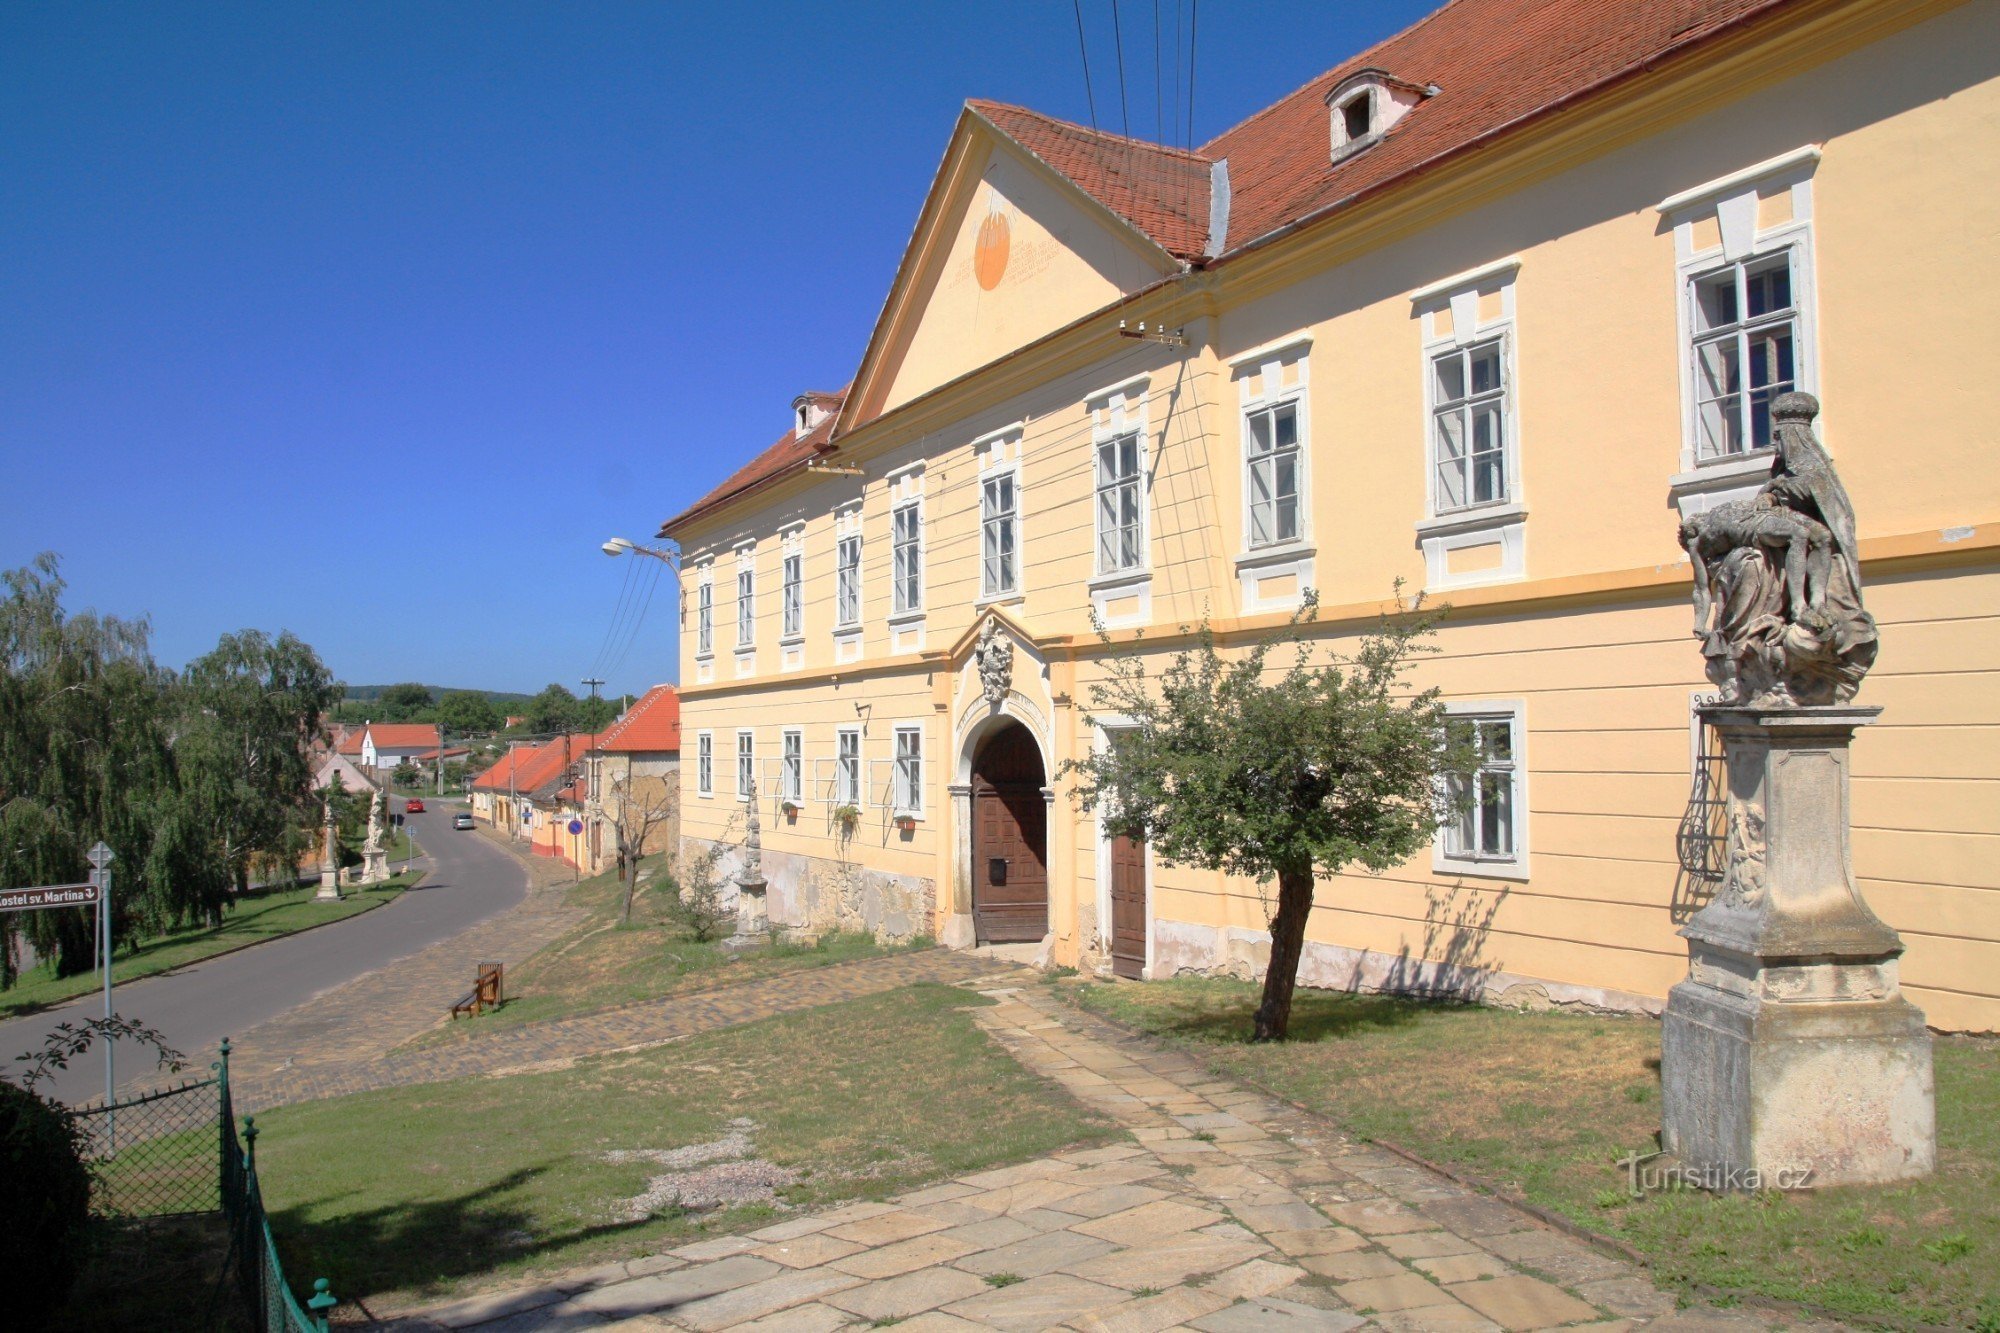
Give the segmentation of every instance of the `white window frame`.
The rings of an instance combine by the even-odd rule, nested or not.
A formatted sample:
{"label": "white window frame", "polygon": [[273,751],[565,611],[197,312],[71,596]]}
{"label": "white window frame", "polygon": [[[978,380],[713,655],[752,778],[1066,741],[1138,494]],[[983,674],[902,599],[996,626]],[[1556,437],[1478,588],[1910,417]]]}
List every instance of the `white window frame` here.
{"label": "white window frame", "polygon": [[894,728],[894,795],[892,800],[895,816],[920,818],[923,813],[923,728],[918,725],[899,725]]}
{"label": "white window frame", "polygon": [[[863,802],[863,782],[865,766],[863,759],[862,730],[858,727],[842,727],[836,729],[834,789],[833,801],[836,807],[851,806],[859,809]],[[853,755],[845,752],[851,741]]]}
{"label": "white window frame", "polygon": [[[1427,354],[1430,451],[1429,498],[1432,517],[1462,516],[1517,501],[1519,467],[1516,458],[1512,341],[1509,331],[1500,330],[1432,348]],[[1446,464],[1444,422],[1454,417],[1459,421],[1462,452],[1458,459],[1462,501],[1448,505],[1443,480]],[[1480,458],[1496,455],[1501,479],[1496,496],[1482,499],[1475,496]],[[1482,392],[1474,388],[1472,376],[1474,361],[1490,350],[1497,368],[1498,386]],[[1481,453],[1476,447],[1474,421],[1482,413],[1491,414],[1500,436],[1497,447]],[[1463,390],[1458,397],[1446,400],[1440,387],[1444,363],[1456,360]]]}
{"label": "white window frame", "polygon": [[782,558],[782,603],[781,642],[795,641],[803,637],[803,552],[797,549],[786,551]]}
{"label": "white window frame", "polygon": [[[980,492],[980,553],[981,601],[1000,600],[1020,596],[1023,587],[1021,527],[1022,490],[1020,464],[1016,461],[982,472],[979,478]],[[987,556],[988,545],[996,533],[1006,533],[1008,550],[1004,553],[1012,579],[1002,585],[991,577],[995,571]],[[997,487],[1004,482],[1007,486],[1011,503],[1005,511],[990,510],[989,503]]]}
{"label": "white window frame", "polygon": [[[1769,406],[1780,393],[1799,389],[1804,360],[1804,315],[1800,277],[1800,247],[1794,243],[1758,247],[1752,254],[1686,272],[1683,282],[1683,322],[1688,334],[1682,350],[1688,359],[1687,380],[1693,397],[1691,423],[1696,467],[1730,463],[1749,457],[1769,457],[1773,447]],[[1756,336],[1782,326],[1790,330],[1792,378],[1759,390],[1748,383]],[[1757,317],[1746,313],[1750,278],[1781,266],[1785,269],[1789,303]],[[1700,291],[1715,280],[1727,276],[1735,290],[1737,319],[1711,328],[1702,328]],[[1710,397],[1701,367],[1706,347],[1728,345],[1735,356],[1737,386],[1721,397]],[[1726,402],[1739,448],[1711,450],[1707,407]],[[1760,393],[1765,395],[1766,441],[1756,444],[1752,403]]]}
{"label": "white window frame", "polygon": [[[892,617],[920,614],[924,611],[925,537],[923,502],[921,496],[896,504],[891,511],[891,539]],[[906,515],[913,530],[907,537],[904,531]]]}
{"label": "white window frame", "polygon": [[[1768,475],[1771,453],[1768,448],[1709,457],[1703,455],[1696,371],[1695,282],[1730,265],[1755,261],[1789,250],[1795,323],[1793,387],[1820,394],[1812,179],[1821,155],[1819,145],[1809,144],[1664,199],[1655,208],[1673,230],[1676,254],[1675,287],[1683,436],[1679,473],[1669,479],[1669,491],[1685,518],[1727,500],[1751,496]],[[1788,193],[1791,218],[1761,226],[1762,197]],[[1706,243],[1712,221],[1714,243]]]}
{"label": "white window frame", "polygon": [[697,644],[696,655],[698,659],[712,658],[714,654],[713,582],[710,571],[705,567],[697,587]]}
{"label": "white window frame", "polygon": [[755,774],[755,729],[736,729],[736,740],[735,797],[740,802],[747,801],[750,786],[754,784]]}
{"label": "white window frame", "polygon": [[[1241,413],[1243,475],[1243,525],[1245,551],[1253,553],[1290,548],[1306,542],[1310,490],[1307,480],[1308,437],[1305,430],[1304,386],[1246,404]],[[1290,411],[1294,423],[1293,466],[1293,531],[1288,536],[1278,532],[1282,501],[1277,491],[1277,476],[1282,452],[1276,442],[1279,413]],[[1270,464],[1272,536],[1260,542],[1256,535],[1256,489],[1253,478],[1258,468]],[[1266,454],[1255,454],[1255,421],[1259,418],[1270,419],[1272,446]]]}
{"label": "white window frame", "polygon": [[[1124,422],[1122,428],[1099,427],[1093,431],[1093,526],[1095,541],[1095,571],[1098,576],[1129,575],[1149,569],[1147,437],[1143,416],[1138,420]],[[1132,472],[1107,476],[1104,465],[1107,448],[1121,463],[1124,443],[1131,442]],[[1119,506],[1128,494],[1134,511],[1128,525],[1122,512],[1110,515],[1112,522],[1107,529],[1107,497],[1118,496]],[[1130,530],[1135,548],[1129,560],[1122,559],[1123,536]],[[1119,559],[1107,560],[1107,534],[1112,535],[1119,549]]]}
{"label": "white window frame", "polygon": [[736,581],[737,585],[736,602],[737,629],[736,648],[740,650],[753,648],[755,644],[756,577],[754,551],[742,547],[737,554]]}
{"label": "white window frame", "polygon": [[863,535],[858,531],[839,535],[836,544],[836,629],[845,629],[860,625],[864,601],[863,572]]}
{"label": "white window frame", "polygon": [[[1440,874],[1519,880],[1529,879],[1530,850],[1529,765],[1525,702],[1518,699],[1448,702],[1445,707],[1449,722],[1472,722],[1483,727],[1504,725],[1509,729],[1510,755],[1504,766],[1481,764],[1475,771],[1481,774],[1496,771],[1508,774],[1512,848],[1502,855],[1457,847],[1454,825],[1440,826],[1434,840],[1433,869]],[[1457,781],[1461,775],[1452,775],[1446,782]]]}
{"label": "white window frame", "polygon": [[714,795],[714,766],[713,733],[705,730],[697,732],[696,787],[698,797],[711,799]]}
{"label": "white window frame", "polygon": [[798,728],[785,728],[781,733],[781,748],[778,789],[778,800],[803,807],[804,801],[803,731]]}

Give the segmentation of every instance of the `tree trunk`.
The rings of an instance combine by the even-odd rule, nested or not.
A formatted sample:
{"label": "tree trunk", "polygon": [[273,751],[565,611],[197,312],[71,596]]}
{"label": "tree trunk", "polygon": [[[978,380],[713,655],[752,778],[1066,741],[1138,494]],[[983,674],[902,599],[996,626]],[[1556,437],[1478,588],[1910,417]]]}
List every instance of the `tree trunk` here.
{"label": "tree trunk", "polygon": [[1254,1018],[1254,1041],[1283,1041],[1287,1036],[1292,1002],[1308,918],[1313,900],[1314,878],[1310,865],[1301,869],[1280,871],[1278,908],[1271,922],[1271,952],[1262,999]]}

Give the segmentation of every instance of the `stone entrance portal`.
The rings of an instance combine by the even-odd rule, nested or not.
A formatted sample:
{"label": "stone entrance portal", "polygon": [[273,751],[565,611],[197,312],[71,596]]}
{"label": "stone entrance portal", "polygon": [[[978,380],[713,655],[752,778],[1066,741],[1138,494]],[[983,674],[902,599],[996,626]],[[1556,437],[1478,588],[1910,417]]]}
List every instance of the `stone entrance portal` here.
{"label": "stone entrance portal", "polygon": [[970,879],[974,922],[978,943],[1039,942],[1048,933],[1047,806],[1044,793],[1045,775],[1040,751],[1029,730],[1011,721],[987,737],[974,757],[971,779],[972,830]]}

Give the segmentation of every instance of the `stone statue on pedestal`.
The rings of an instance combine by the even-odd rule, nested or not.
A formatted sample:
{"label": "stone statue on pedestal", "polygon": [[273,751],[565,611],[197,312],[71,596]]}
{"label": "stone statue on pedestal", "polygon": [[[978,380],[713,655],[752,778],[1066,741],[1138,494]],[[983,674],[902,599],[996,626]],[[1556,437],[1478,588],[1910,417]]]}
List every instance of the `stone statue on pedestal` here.
{"label": "stone statue on pedestal", "polygon": [[1853,879],[1849,850],[1849,752],[1853,735],[1881,711],[1850,703],[1877,653],[1877,628],[1863,605],[1853,506],[1811,424],[1820,405],[1809,394],[1787,393],[1773,403],[1776,456],[1771,477],[1752,500],[1727,503],[1683,522],[1679,535],[1694,567],[1695,632],[1720,698],[1699,711],[1722,738],[1727,769],[1727,870],[1721,891],[1680,932],[1689,942],[1689,976],[1671,991],[1662,1030],[1662,1146],[1715,1188],[1781,1188],[1875,1182],[1929,1174],[1936,1159],[1931,1044],[1923,1016],[1900,992],[1897,965],[1903,941],[1867,907]]}
{"label": "stone statue on pedestal", "polygon": [[[324,792],[323,850],[320,869],[320,879],[315,898],[324,900],[340,898],[337,824],[333,800],[334,787],[331,782]],[[339,781],[336,775],[332,782]]]}
{"label": "stone statue on pedestal", "polygon": [[762,872],[761,820],[758,808],[758,791],[753,777],[746,791],[746,827],[742,867],[736,879],[738,920],[735,935],[725,944],[732,949],[750,948],[767,942],[770,931],[767,898],[767,883]]}
{"label": "stone statue on pedestal", "polygon": [[383,788],[376,791],[370,798],[369,826],[363,849],[363,865],[360,883],[367,884],[383,882],[390,878],[384,841],[385,810],[387,802],[387,790]]}

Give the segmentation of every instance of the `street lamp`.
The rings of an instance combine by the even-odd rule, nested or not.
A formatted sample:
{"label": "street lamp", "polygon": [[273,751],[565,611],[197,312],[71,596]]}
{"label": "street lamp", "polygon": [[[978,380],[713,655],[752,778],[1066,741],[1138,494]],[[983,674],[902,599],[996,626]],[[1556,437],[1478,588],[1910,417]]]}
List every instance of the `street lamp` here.
{"label": "street lamp", "polygon": [[646,546],[622,537],[613,537],[602,544],[601,548],[607,556],[615,557],[628,553],[641,554],[661,560],[677,571],[679,567],[679,552]]}

